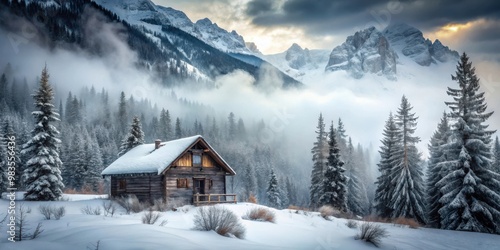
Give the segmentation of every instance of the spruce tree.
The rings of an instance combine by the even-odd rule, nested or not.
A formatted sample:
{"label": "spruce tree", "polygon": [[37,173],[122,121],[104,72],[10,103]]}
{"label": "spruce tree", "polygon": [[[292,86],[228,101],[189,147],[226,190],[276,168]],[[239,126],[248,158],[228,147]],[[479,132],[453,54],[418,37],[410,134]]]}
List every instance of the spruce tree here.
{"label": "spruce tree", "polygon": [[498,174],[500,174],[500,142],[498,136],[497,136],[494,143],[493,148],[493,156],[494,160],[492,166],[493,171],[497,173]]}
{"label": "spruce tree", "polygon": [[346,200],[347,192],[346,182],[347,180],[344,174],[345,170],[343,167],[344,163],[340,158],[340,151],[338,147],[337,138],[332,122],[330,129],[328,140],[328,160],[327,167],[324,174],[324,177],[321,183],[322,194],[319,199],[319,203],[322,205],[330,205],[342,211],[347,212],[347,204]]}
{"label": "spruce tree", "polygon": [[5,191],[10,187],[8,179],[8,161],[7,144],[7,140],[4,139],[4,136],[0,130],[0,194]]}
{"label": "spruce tree", "polygon": [[160,136],[162,140],[166,140],[167,141],[172,139],[173,138],[172,129],[171,118],[168,110],[162,109],[161,113],[160,114],[159,127],[160,131],[159,136]]}
{"label": "spruce tree", "polygon": [[490,150],[491,136],[494,132],[487,130],[487,125],[483,124],[494,112],[486,112],[487,105],[485,101],[484,92],[479,92],[479,80],[475,73],[475,69],[464,52],[458,64],[456,74],[451,78],[458,83],[458,88],[448,88],[447,93],[454,101],[445,102],[451,110],[449,115],[452,121],[452,140],[445,147],[447,154],[454,157],[443,164],[444,177],[439,181],[443,195],[440,200],[442,206],[439,210],[441,221],[441,227],[445,229],[492,233],[500,233],[500,181],[500,176],[491,170],[492,155]]}
{"label": "spruce tree", "polygon": [[375,183],[377,185],[375,193],[375,208],[378,215],[384,218],[389,218],[392,213],[392,209],[390,205],[391,198],[393,195],[393,188],[390,177],[390,172],[393,167],[393,156],[397,145],[400,132],[398,129],[394,120],[394,117],[391,112],[388,119],[386,122],[383,133],[382,145],[379,151],[381,159],[378,165],[378,168],[380,175]]}
{"label": "spruce tree", "polygon": [[327,134],[325,131],[325,126],[322,115],[321,113],[318,119],[318,123],[316,132],[317,136],[311,151],[312,155],[313,166],[311,174],[310,199],[310,203],[311,207],[315,208],[319,207],[319,199],[322,194],[322,189],[321,185],[326,167],[327,162],[328,150]]}
{"label": "spruce tree", "polygon": [[282,204],[281,196],[278,184],[278,181],[273,169],[271,167],[271,177],[269,181],[267,191],[266,189],[267,198],[269,205],[270,206],[276,208],[280,208]]}
{"label": "spruce tree", "polygon": [[122,142],[118,156],[122,156],[123,155],[133,148],[144,143],[144,133],[143,133],[141,124],[140,120],[136,115],[133,119],[130,130],[129,134],[126,136]]}
{"label": "spruce tree", "polygon": [[441,170],[442,164],[439,164],[447,160],[447,156],[443,149],[443,145],[447,144],[450,136],[450,130],[446,113],[444,113],[438,126],[432,137],[428,146],[430,155],[428,163],[427,172],[426,195],[427,193],[427,211],[428,225],[433,227],[440,228],[440,217],[438,212],[441,207],[439,201],[442,196],[440,189],[442,187],[437,184],[443,177],[443,171]]}
{"label": "spruce tree", "polygon": [[229,116],[228,117],[228,137],[231,141],[232,140],[236,139],[237,127],[236,121],[235,120],[235,116],[233,112],[230,112]]}
{"label": "spruce tree", "polygon": [[52,103],[54,94],[49,82],[49,76],[46,66],[42,71],[39,90],[33,96],[35,103],[35,109],[32,113],[35,122],[35,126],[31,133],[32,137],[23,147],[22,154],[26,155],[28,159],[23,175],[23,179],[26,185],[25,199],[46,201],[59,199],[62,195],[63,184],[60,170],[62,163],[59,158],[58,147],[60,141],[56,136],[60,133],[52,124],[59,121],[58,117],[58,113],[54,111],[54,106]]}
{"label": "spruce tree", "polygon": [[345,167],[346,171],[347,185],[347,204],[348,210],[357,215],[363,215],[367,213],[366,209],[368,202],[365,186],[359,177],[360,173],[359,169],[360,167],[355,160],[354,149],[351,138],[349,136],[347,147],[347,155]]}
{"label": "spruce tree", "polygon": [[390,171],[389,177],[394,188],[393,196],[391,198],[390,204],[392,209],[391,218],[403,217],[415,219],[421,223],[426,223],[425,210],[423,171],[420,160],[421,155],[416,147],[416,143],[421,140],[413,135],[416,129],[417,121],[417,117],[411,111],[413,108],[404,95],[400,107],[396,115],[396,123],[400,131],[398,143],[392,159],[393,165]]}
{"label": "spruce tree", "polygon": [[183,132],[181,127],[181,123],[179,118],[176,119],[175,130],[175,138],[178,139],[183,137]]}

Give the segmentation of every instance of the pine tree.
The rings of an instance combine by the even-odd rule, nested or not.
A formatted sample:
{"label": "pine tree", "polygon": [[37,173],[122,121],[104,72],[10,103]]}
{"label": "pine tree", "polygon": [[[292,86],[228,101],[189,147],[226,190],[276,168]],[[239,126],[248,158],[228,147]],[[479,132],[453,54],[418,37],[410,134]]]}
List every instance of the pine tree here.
{"label": "pine tree", "polygon": [[328,138],[328,159],[326,170],[325,170],[323,179],[321,183],[322,194],[319,199],[319,203],[322,205],[330,205],[342,211],[347,212],[347,190],[346,183],[347,185],[347,180],[344,174],[345,170],[343,167],[344,163],[341,159],[337,141],[337,137],[332,123],[330,127],[330,130]]}
{"label": "pine tree", "polygon": [[497,173],[498,174],[500,174],[500,142],[498,136],[497,136],[494,143],[493,148],[493,156],[494,160],[492,166],[493,171]]}
{"label": "pine tree", "polygon": [[394,191],[391,183],[390,172],[393,167],[393,163],[392,161],[395,149],[397,145],[400,132],[398,129],[394,120],[394,117],[391,112],[384,128],[382,144],[379,151],[381,159],[378,165],[378,169],[381,175],[377,179],[376,183],[377,187],[375,193],[375,208],[377,211],[378,215],[384,218],[388,218],[392,215],[392,210],[390,201]]}
{"label": "pine tree", "polygon": [[[65,162],[65,174],[67,174],[69,178],[66,182],[66,186],[79,190],[83,187],[86,175],[87,175],[86,167],[87,163],[85,157],[84,140],[80,133],[74,133],[71,141],[69,154],[69,158],[68,162]],[[80,127],[79,130],[84,129]]]}
{"label": "pine tree", "polygon": [[236,137],[237,129],[236,125],[235,116],[233,112],[230,112],[229,116],[228,117],[228,137],[230,140],[234,140]]}
{"label": "pine tree", "polygon": [[494,132],[486,130],[488,126],[483,124],[494,112],[485,113],[487,106],[485,102],[484,92],[479,92],[480,85],[474,69],[467,55],[463,53],[457,67],[456,75],[452,75],[452,79],[458,83],[458,88],[448,88],[447,93],[454,100],[446,103],[451,110],[449,114],[452,122],[452,140],[445,147],[447,155],[455,157],[442,164],[445,175],[438,183],[442,188],[443,195],[440,200],[442,207],[439,211],[441,219],[441,227],[445,229],[493,233],[500,233],[500,181],[500,176],[490,169],[492,156],[490,148],[491,136]]}
{"label": "pine tree", "polygon": [[179,118],[176,119],[175,130],[175,138],[178,139],[183,137],[183,131],[182,133],[181,123]]}
{"label": "pine tree", "polygon": [[363,215],[367,213],[366,209],[368,202],[365,186],[359,177],[360,175],[359,168],[360,166],[356,164],[354,153],[354,149],[351,138],[349,136],[347,147],[347,155],[345,167],[346,168],[347,188],[347,204],[348,210],[357,215]]}
{"label": "pine tree", "polygon": [[133,118],[133,119],[129,133],[122,142],[118,156],[122,156],[123,155],[133,148],[144,143],[144,133],[143,133],[141,124],[140,120],[137,116]]}
{"label": "pine tree", "polygon": [[31,133],[32,137],[23,147],[22,154],[26,154],[29,159],[26,163],[26,168],[24,171],[23,178],[26,184],[25,200],[58,200],[62,195],[63,186],[60,169],[62,164],[59,158],[58,147],[60,141],[56,136],[60,133],[51,123],[59,121],[58,117],[58,113],[54,111],[53,98],[53,91],[49,83],[49,76],[46,66],[42,71],[39,90],[33,95],[35,102],[35,111],[32,112],[35,122],[35,126]]}
{"label": "pine tree", "polygon": [[322,114],[319,115],[317,129],[316,133],[317,135],[316,140],[311,151],[312,155],[313,166],[311,174],[310,199],[310,203],[311,207],[315,208],[319,207],[319,199],[322,194],[322,189],[321,185],[326,167],[327,161],[328,152],[327,135],[325,131],[325,126]]}
{"label": "pine tree", "polygon": [[171,140],[173,136],[172,131],[172,129],[171,118],[168,110],[162,109],[161,113],[160,114],[159,126],[160,132],[159,134],[162,140],[167,140],[165,141]]}
{"label": "pine tree", "polygon": [[446,161],[447,157],[443,149],[443,145],[447,144],[450,136],[450,130],[446,113],[444,113],[438,126],[432,137],[428,146],[430,155],[427,170],[427,183],[426,187],[427,201],[427,211],[428,225],[433,227],[440,228],[440,217],[438,212],[441,207],[439,201],[442,196],[440,191],[441,187],[437,183],[443,178],[443,172],[441,169],[442,164],[439,164]]}
{"label": "pine tree", "polygon": [[8,179],[8,161],[7,144],[7,140],[5,140],[4,136],[0,130],[0,194],[5,191],[10,187]]}
{"label": "pine tree", "polygon": [[122,91],[120,95],[119,105],[118,114],[118,121],[120,130],[118,131],[120,136],[124,134],[125,134],[126,126],[125,124],[127,124],[127,111],[126,107],[127,105],[125,95],[126,94]]}
{"label": "pine tree", "polygon": [[280,208],[282,205],[281,195],[279,190],[278,181],[273,169],[271,169],[271,177],[269,181],[267,190],[266,191],[269,206],[276,208]]}
{"label": "pine tree", "polygon": [[415,219],[421,223],[426,223],[425,210],[423,172],[420,162],[420,154],[415,145],[420,139],[413,135],[416,129],[417,121],[417,117],[415,117],[415,113],[411,113],[412,107],[404,95],[396,116],[396,123],[401,131],[399,141],[397,145],[392,159],[393,165],[390,171],[389,177],[394,188],[393,196],[391,198],[392,218],[402,217]]}
{"label": "pine tree", "polygon": [[255,192],[257,185],[256,174],[254,169],[252,165],[248,164],[248,160],[246,160],[246,164],[247,163],[244,167],[244,182],[243,184],[245,193],[245,197],[249,199],[250,195],[255,194]]}

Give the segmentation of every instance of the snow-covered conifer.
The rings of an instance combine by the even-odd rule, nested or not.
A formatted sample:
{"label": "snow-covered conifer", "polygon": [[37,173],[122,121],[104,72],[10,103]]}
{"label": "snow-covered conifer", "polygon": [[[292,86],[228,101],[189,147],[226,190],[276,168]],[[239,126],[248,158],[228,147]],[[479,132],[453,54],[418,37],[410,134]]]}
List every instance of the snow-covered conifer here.
{"label": "snow-covered conifer", "polygon": [[347,194],[346,183],[347,180],[344,174],[345,170],[343,167],[344,163],[340,158],[340,151],[338,147],[337,141],[337,137],[334,129],[333,124],[331,124],[328,139],[328,160],[326,170],[325,170],[323,179],[321,183],[322,194],[319,199],[319,203],[322,205],[330,205],[342,211],[347,211],[347,205],[346,198]]}
{"label": "snow-covered conifer", "polygon": [[322,189],[321,185],[323,178],[324,171],[326,168],[328,153],[328,149],[327,134],[325,131],[325,126],[322,114],[321,113],[318,119],[318,123],[316,132],[317,136],[312,149],[311,150],[312,155],[313,166],[311,174],[310,199],[310,203],[313,208],[319,207],[319,199],[322,194]]}
{"label": "snow-covered conifer", "polygon": [[438,183],[441,187],[442,196],[440,200],[442,206],[439,210],[442,228],[446,229],[493,233],[500,233],[500,181],[500,176],[491,170],[492,155],[490,146],[492,131],[487,130],[487,125],[483,124],[494,112],[486,112],[487,105],[485,101],[484,92],[479,92],[479,80],[475,73],[475,69],[464,52],[458,64],[456,74],[451,78],[458,83],[458,88],[448,88],[447,93],[454,101],[445,102],[451,110],[450,115],[452,126],[451,141],[444,146],[448,155],[454,157],[441,164],[445,175]]}
{"label": "snow-covered conifer", "polygon": [[271,169],[271,177],[269,181],[267,191],[266,189],[267,198],[269,205],[270,206],[276,208],[280,208],[282,205],[281,195],[279,187],[277,178],[274,172],[274,169]]}
{"label": "snow-covered conifer", "polygon": [[133,148],[144,143],[144,133],[143,133],[141,124],[140,120],[137,116],[133,118],[133,119],[129,133],[122,142],[120,149],[120,151],[118,155],[121,156]]}
{"label": "snow-covered conifer", "polygon": [[26,155],[28,160],[23,175],[26,186],[25,200],[56,200],[61,197],[64,186],[62,181],[60,169],[62,164],[59,158],[58,149],[60,142],[57,136],[60,132],[51,124],[58,121],[58,113],[54,111],[53,98],[53,90],[49,83],[49,76],[46,66],[42,71],[39,90],[33,95],[35,102],[35,111],[32,112],[35,122],[35,126],[31,133],[32,137],[23,147],[22,154]]}

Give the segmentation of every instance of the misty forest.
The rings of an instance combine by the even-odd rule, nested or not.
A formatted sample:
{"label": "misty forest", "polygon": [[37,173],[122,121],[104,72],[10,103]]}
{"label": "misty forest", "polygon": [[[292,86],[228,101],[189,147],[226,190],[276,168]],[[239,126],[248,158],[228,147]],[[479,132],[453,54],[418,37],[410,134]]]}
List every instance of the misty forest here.
{"label": "misty forest", "polygon": [[[114,46],[88,34],[79,17],[84,16],[101,26],[111,23],[119,26],[123,41],[136,55],[132,68],[148,78],[151,88],[139,88],[140,83],[118,83],[108,87],[98,82],[75,83],[56,80],[66,69],[50,63],[34,66],[28,74],[16,63],[0,58],[0,194],[13,188],[8,169],[10,163],[15,162],[16,168],[14,186],[18,191],[24,191],[24,199],[34,201],[59,201],[64,193],[105,194],[110,193],[110,178],[101,176],[102,171],[120,157],[138,145],[201,135],[238,174],[225,177],[227,193],[236,194],[238,202],[251,202],[278,209],[301,209],[318,212],[327,205],[345,218],[370,218],[385,222],[406,218],[431,228],[500,234],[500,144],[495,127],[489,127],[488,121],[497,107],[488,106],[475,66],[465,52],[454,62],[455,72],[440,72],[455,84],[439,89],[447,98],[438,101],[447,105],[439,120],[433,120],[434,132],[430,138],[420,138],[419,133],[419,117],[424,115],[416,100],[404,93],[389,102],[400,104],[383,111],[385,122],[374,137],[383,139],[370,145],[349,127],[349,117],[330,113],[334,107],[325,105],[298,130],[280,129],[288,122],[279,114],[257,116],[252,110],[254,100],[247,98],[243,109],[224,103],[225,95],[216,96],[218,106],[185,95],[193,89],[213,96],[220,87],[213,79],[235,71],[244,71],[256,79],[251,88],[262,88],[261,83],[280,79],[284,96],[307,88],[296,80],[280,72],[271,77],[261,73],[256,65],[215,49],[180,29],[169,25],[162,25],[155,19],[142,20],[147,23],[161,26],[161,34],[128,23],[112,12],[92,1],[82,0],[67,2],[64,8],[32,2],[1,0],[0,7],[12,18],[33,24],[43,35],[35,42],[46,51],[67,50],[76,51],[86,58],[108,58]],[[15,23],[2,22],[1,28],[8,31],[16,28]],[[297,111],[295,121],[305,119]],[[364,126],[370,126],[375,122],[366,120]],[[233,95],[230,91],[221,94]]]}

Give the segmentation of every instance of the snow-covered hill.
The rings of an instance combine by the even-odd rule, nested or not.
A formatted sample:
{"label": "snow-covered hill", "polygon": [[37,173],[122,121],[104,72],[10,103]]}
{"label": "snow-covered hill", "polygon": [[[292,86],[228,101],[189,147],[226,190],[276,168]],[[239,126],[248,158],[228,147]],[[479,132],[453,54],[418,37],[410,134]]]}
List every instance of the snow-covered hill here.
{"label": "snow-covered hill", "polygon": [[[376,249],[373,245],[354,239],[359,230],[347,227],[345,219],[332,218],[329,222],[314,212],[306,212],[286,209],[282,210],[275,210],[276,223],[240,220],[246,229],[245,239],[223,237],[213,232],[197,231],[193,230],[193,219],[197,208],[190,206],[184,206],[175,211],[163,212],[161,217],[155,225],[146,225],[141,223],[142,213],[126,215],[124,210],[120,207],[113,217],[101,215],[90,215],[82,214],[81,209],[87,206],[94,208],[102,207],[103,199],[83,200],[93,197],[81,195],[64,195],[68,201],[46,202],[24,202],[23,205],[32,209],[27,218],[28,227],[32,228],[41,221],[44,231],[38,238],[14,243],[8,241],[4,224],[0,234],[0,249],[14,249],[18,250],[39,249],[61,250],[74,249],[96,249],[96,243],[100,244],[98,249],[140,249],[144,250],[153,249],[249,249],[253,250],[264,249],[360,249]],[[421,228],[414,229],[382,223],[382,227],[388,230],[389,236],[382,240],[381,249],[421,249],[425,250],[454,249],[495,249],[498,245],[498,235]],[[38,209],[39,205],[65,206],[66,215],[59,220],[44,220]],[[223,205],[241,218],[249,209],[261,206],[247,203]],[[1,199],[0,208],[8,208],[8,201]],[[158,226],[162,220],[168,220],[164,226]],[[23,201],[17,201],[18,207]],[[6,213],[1,210],[0,215]]]}

